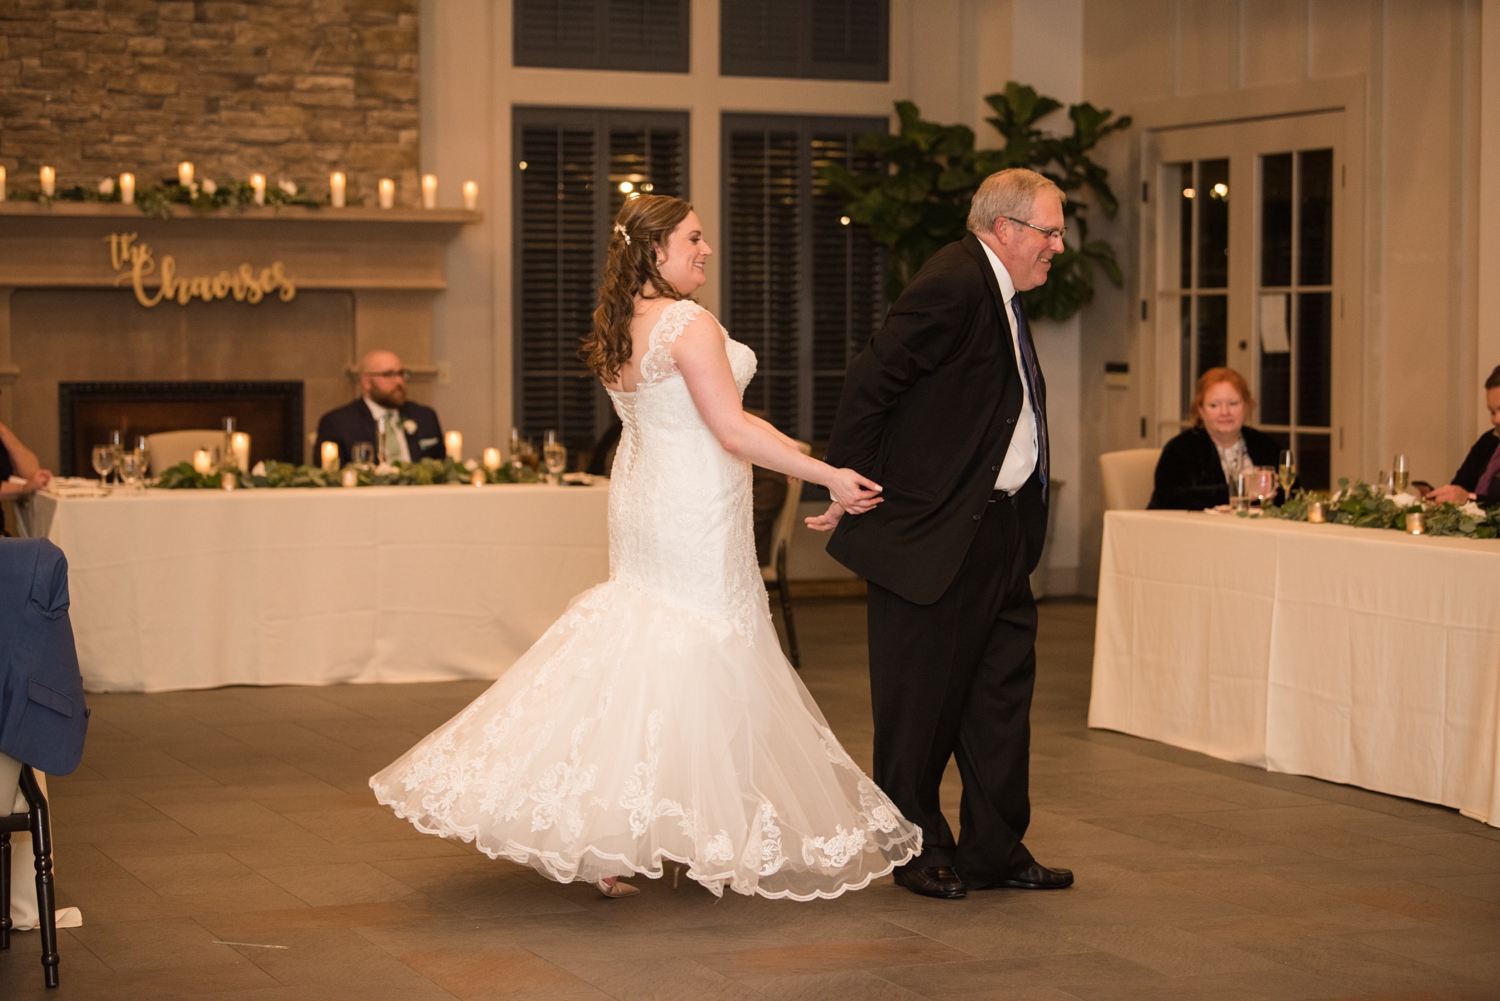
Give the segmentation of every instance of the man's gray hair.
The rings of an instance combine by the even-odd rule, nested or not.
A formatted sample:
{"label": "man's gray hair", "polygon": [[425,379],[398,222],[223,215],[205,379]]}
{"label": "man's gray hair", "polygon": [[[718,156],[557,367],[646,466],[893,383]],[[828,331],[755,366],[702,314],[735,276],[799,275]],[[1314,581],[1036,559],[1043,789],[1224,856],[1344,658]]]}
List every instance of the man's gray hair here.
{"label": "man's gray hair", "polygon": [[1037,195],[1045,191],[1054,192],[1065,205],[1066,195],[1052,180],[1037,172],[1026,168],[1009,168],[990,175],[982,182],[972,201],[966,228],[977,233],[991,231],[996,220],[1003,217],[1024,218],[1031,210]]}

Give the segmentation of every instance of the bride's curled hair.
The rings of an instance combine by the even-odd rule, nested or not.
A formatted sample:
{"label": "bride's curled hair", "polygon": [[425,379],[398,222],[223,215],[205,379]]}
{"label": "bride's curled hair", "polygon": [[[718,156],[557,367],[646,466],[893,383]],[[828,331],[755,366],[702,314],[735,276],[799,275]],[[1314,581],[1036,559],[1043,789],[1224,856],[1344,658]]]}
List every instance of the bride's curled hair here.
{"label": "bride's curled hair", "polygon": [[661,276],[656,263],[657,247],[665,249],[668,238],[693,208],[689,203],[675,197],[645,194],[627,200],[617,216],[610,237],[599,295],[599,305],[594,313],[592,330],[578,352],[590,369],[604,382],[613,382],[631,358],[633,346],[630,329],[635,313],[635,295],[644,292],[646,298],[660,297],[677,300],[687,298]]}

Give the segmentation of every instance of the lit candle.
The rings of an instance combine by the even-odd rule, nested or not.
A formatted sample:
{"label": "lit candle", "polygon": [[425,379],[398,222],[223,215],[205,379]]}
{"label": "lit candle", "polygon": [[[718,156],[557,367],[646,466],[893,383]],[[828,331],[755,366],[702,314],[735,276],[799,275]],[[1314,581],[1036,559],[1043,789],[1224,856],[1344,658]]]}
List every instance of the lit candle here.
{"label": "lit candle", "polygon": [[6,201],[6,168],[0,164],[0,202]]}
{"label": "lit candle", "polygon": [[1423,512],[1410,512],[1405,515],[1405,523],[1406,531],[1413,535],[1421,535],[1425,534],[1425,520]]}
{"label": "lit candle", "polygon": [[236,489],[238,485],[237,478],[237,474],[231,470],[225,470],[221,472],[220,479],[221,488],[226,491],[231,491]]}
{"label": "lit candle", "polygon": [[471,485],[478,487],[486,485],[487,480],[485,471],[482,469],[475,469],[471,475]]}
{"label": "lit candle", "polygon": [[379,207],[383,209],[391,209],[394,205],[394,195],[395,189],[394,182],[388,178],[382,178],[379,182]]}
{"label": "lit candle", "polygon": [[342,470],[341,477],[341,482],[343,487],[356,487],[358,484],[358,470],[352,467],[347,467]]}
{"label": "lit candle", "polygon": [[483,451],[483,463],[486,468],[490,470],[498,470],[502,464],[502,457],[499,448],[489,447]]}
{"label": "lit candle", "polygon": [[235,464],[243,473],[249,471],[250,436],[243,432],[234,432],[231,437],[231,450]]}
{"label": "lit candle", "polygon": [[424,174],[421,181],[423,209],[436,209],[437,181],[436,175],[431,174]]}
{"label": "lit candle", "polygon": [[43,195],[50,197],[54,194],[56,174],[54,169],[49,166],[42,166],[40,169],[40,184]]}
{"label": "lit candle", "polygon": [[339,449],[337,443],[330,441],[324,441],[321,446],[321,465],[323,470],[329,472],[336,471],[339,467]]}
{"label": "lit candle", "polygon": [[462,187],[464,205],[465,209],[472,211],[477,210],[478,192],[478,188],[476,182],[472,181],[466,181]]}
{"label": "lit candle", "polygon": [[192,162],[187,161],[183,161],[178,164],[178,174],[179,184],[184,187],[190,186],[194,179],[194,166]]}
{"label": "lit candle", "polygon": [[330,192],[331,206],[335,208],[345,208],[346,178],[343,172],[333,172],[330,177]]}
{"label": "lit candle", "polygon": [[195,451],[193,459],[193,465],[194,471],[200,475],[208,475],[212,469],[212,459],[209,450],[204,448],[200,448]]}
{"label": "lit candle", "polygon": [[129,205],[133,205],[135,196],[135,179],[133,173],[125,172],[120,175],[119,182],[119,187],[122,204]]}
{"label": "lit candle", "polygon": [[456,462],[462,461],[462,436],[461,432],[454,430],[446,433],[445,438],[446,453],[448,457],[452,459]]}
{"label": "lit candle", "polygon": [[1321,524],[1326,522],[1326,508],[1324,502],[1320,501],[1314,501],[1309,503],[1307,510],[1307,519],[1309,523]]}
{"label": "lit candle", "polygon": [[250,180],[253,191],[253,203],[258,206],[263,206],[265,201],[266,181],[264,175],[257,173],[252,175]]}

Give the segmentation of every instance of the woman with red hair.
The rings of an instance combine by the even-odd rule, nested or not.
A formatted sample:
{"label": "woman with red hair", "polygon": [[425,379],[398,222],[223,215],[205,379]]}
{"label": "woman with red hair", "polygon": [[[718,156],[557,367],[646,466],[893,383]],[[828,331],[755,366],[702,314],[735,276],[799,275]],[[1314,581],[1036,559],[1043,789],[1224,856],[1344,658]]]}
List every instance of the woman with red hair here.
{"label": "woman with red hair", "polygon": [[1255,402],[1245,379],[1232,368],[1214,367],[1202,373],[1190,410],[1195,424],[1165,444],[1155,470],[1155,487],[1148,508],[1157,509],[1199,510],[1229,503],[1231,479],[1243,465],[1276,466],[1281,448],[1274,438],[1243,423]]}

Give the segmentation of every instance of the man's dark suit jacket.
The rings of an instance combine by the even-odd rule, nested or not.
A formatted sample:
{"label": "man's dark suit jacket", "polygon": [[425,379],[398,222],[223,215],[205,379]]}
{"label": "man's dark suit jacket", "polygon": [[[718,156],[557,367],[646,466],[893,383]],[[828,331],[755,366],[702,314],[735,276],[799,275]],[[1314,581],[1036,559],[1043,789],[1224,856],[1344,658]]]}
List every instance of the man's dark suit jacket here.
{"label": "man's dark suit jacket", "polygon": [[[1472,493],[1476,491],[1479,480],[1500,443],[1499,431],[1487,431],[1474,443],[1461,466],[1452,479],[1452,483],[1461,486]],[[1500,503],[1500,475],[1491,484],[1488,494],[1479,498],[1486,503]]]}
{"label": "man's dark suit jacket", "polygon": [[[350,403],[324,414],[319,421],[313,459],[316,464],[321,453],[321,444],[325,441],[332,441],[338,444],[341,464],[350,462],[352,446],[359,442],[369,442],[378,449],[379,428],[363,398],[358,398]],[[428,458],[442,459],[446,453],[442,430],[434,410],[409,400],[399,411],[402,420],[412,419],[417,425],[417,432],[405,434],[412,461]]]}
{"label": "man's dark suit jacket", "polygon": [[[915,604],[935,603],[954,580],[984,516],[1023,404],[1023,379],[1016,363],[1011,317],[981,242],[971,233],[932,256],[891,308],[886,322],[849,366],[826,456],[831,465],[856,469],[882,486],[884,501],[867,514],[842,517],[826,550],[844,566]],[[1046,505],[1035,471],[1015,497],[1027,548],[1028,570],[1039,562],[1046,529]]]}
{"label": "man's dark suit jacket", "polygon": [[72,773],[81,759],[88,725],[88,714],[68,612],[67,562],[61,550],[47,539],[0,539],[0,751],[49,775]]}
{"label": "man's dark suit jacket", "polygon": [[[1230,491],[1217,450],[1207,430],[1200,426],[1183,431],[1163,447],[1155,472],[1153,494],[1147,506],[1151,509],[1201,510],[1229,503]],[[1256,466],[1277,466],[1281,447],[1275,439],[1246,424],[1241,430],[1249,457]]]}

